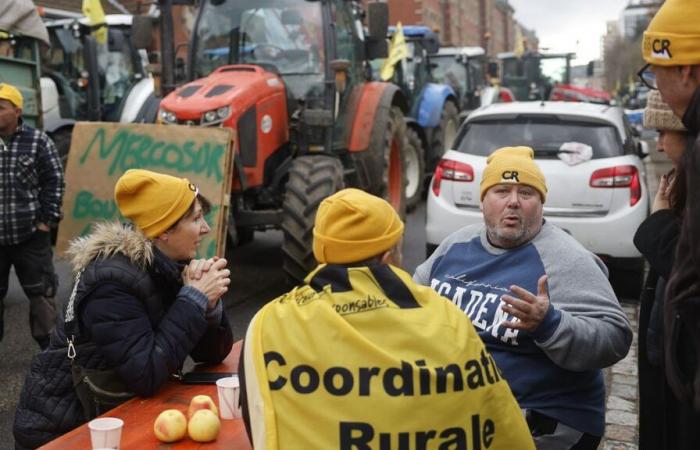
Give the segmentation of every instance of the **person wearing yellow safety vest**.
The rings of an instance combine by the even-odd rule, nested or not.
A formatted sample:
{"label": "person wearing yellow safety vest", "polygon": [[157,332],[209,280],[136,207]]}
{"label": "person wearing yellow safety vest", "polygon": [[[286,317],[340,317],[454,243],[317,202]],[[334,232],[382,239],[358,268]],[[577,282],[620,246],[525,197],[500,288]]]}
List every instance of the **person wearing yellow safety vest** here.
{"label": "person wearing yellow safety vest", "polygon": [[345,189],[325,199],[319,207],[315,221],[313,251],[320,265],[309,274],[303,284],[264,306],[251,321],[246,335],[239,372],[242,377],[241,405],[249,436],[255,449],[357,449],[426,448],[497,449],[535,449],[523,415],[509,388],[466,316],[453,304],[430,289],[413,283],[410,275],[400,269],[403,223],[387,201],[355,189]]}

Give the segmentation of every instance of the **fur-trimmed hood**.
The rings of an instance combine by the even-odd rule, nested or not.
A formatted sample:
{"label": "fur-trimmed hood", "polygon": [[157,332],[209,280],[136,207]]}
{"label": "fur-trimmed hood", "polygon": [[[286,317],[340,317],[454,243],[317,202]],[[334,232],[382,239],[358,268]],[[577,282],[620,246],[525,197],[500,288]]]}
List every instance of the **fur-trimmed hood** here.
{"label": "fur-trimmed hood", "polygon": [[129,225],[113,222],[102,222],[94,225],[92,231],[89,235],[72,240],[66,253],[71,263],[73,271],[77,272],[83,269],[92,261],[98,258],[106,258],[118,253],[125,255],[133,264],[142,269],[151,265],[154,257],[153,243],[143,233]]}

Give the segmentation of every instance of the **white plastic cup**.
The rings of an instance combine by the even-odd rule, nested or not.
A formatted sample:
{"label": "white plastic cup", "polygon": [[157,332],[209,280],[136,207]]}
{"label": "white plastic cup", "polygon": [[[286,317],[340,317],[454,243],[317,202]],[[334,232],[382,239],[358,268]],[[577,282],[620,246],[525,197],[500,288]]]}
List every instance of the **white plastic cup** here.
{"label": "white plastic cup", "polygon": [[229,419],[240,418],[242,415],[239,406],[240,385],[238,375],[236,373],[230,377],[219,378],[216,383],[218,392],[220,417],[223,419]]}
{"label": "white plastic cup", "polygon": [[102,449],[119,449],[122,429],[124,423],[121,419],[109,417],[105,417],[91,420],[88,425],[90,430],[92,448],[93,450]]}

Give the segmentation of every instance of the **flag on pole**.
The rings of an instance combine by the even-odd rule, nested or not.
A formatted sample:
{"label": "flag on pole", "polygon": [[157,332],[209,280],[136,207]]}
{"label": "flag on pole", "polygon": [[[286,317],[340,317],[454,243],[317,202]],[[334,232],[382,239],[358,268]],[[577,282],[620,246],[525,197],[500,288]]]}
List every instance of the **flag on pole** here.
{"label": "flag on pole", "polygon": [[393,77],[395,65],[408,56],[408,49],[403,32],[401,22],[398,22],[393,36],[391,40],[388,56],[385,60],[380,70],[380,76],[383,81],[388,81]]}
{"label": "flag on pole", "polygon": [[90,25],[93,29],[92,33],[99,44],[105,44],[107,41],[107,36],[108,30],[106,24],[106,17],[102,6],[100,0],[83,0],[82,9],[84,15],[88,18]]}
{"label": "flag on pole", "polygon": [[514,53],[517,58],[521,58],[525,51],[524,40],[520,26],[516,25],[515,30],[515,38]]}

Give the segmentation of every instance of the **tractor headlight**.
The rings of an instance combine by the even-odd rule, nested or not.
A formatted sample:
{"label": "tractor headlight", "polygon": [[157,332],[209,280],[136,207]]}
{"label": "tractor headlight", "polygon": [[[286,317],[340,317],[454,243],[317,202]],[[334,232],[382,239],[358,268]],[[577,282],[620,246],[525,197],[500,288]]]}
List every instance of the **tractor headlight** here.
{"label": "tractor headlight", "polygon": [[169,124],[173,124],[177,123],[177,119],[176,115],[172,112],[168,111],[164,109],[160,109],[159,112],[158,117],[160,118],[161,122]]}
{"label": "tractor headlight", "polygon": [[231,108],[230,106],[225,106],[215,110],[211,110],[206,112],[202,115],[202,125],[213,125],[222,122],[230,116]]}
{"label": "tractor headlight", "polygon": [[230,106],[226,106],[219,108],[216,112],[216,113],[219,119],[223,120],[227,118],[230,114],[231,110]]}

